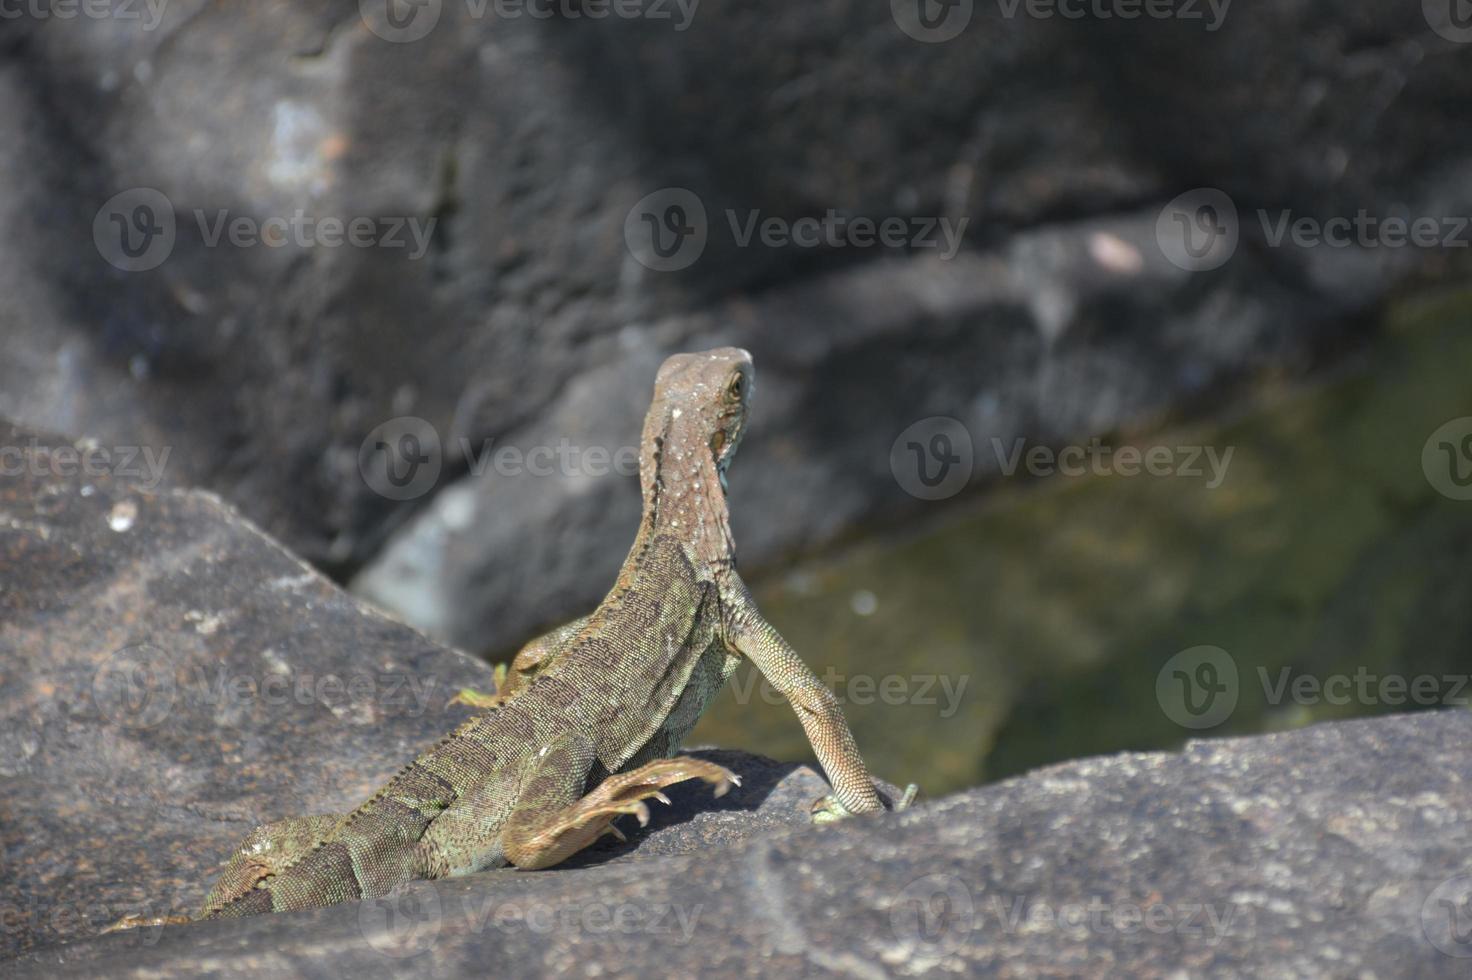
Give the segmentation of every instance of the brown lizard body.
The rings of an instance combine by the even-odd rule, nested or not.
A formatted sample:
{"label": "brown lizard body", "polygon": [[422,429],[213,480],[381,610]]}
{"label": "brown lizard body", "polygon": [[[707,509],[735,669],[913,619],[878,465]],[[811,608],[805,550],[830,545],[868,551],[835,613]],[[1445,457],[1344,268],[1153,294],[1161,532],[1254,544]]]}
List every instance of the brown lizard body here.
{"label": "brown lizard body", "polygon": [[486,707],[388,781],[375,795],[348,815],[293,818],[260,827],[249,834],[208,896],[200,917],[211,918],[322,906],[388,892],[413,879],[455,876],[509,863],[528,869],[553,866],[613,829],[612,822],[625,813],[647,821],[647,798],[663,799],[660,788],[695,777],[713,784],[719,796],[739,778],[718,764],[671,756],[742,660],[749,658],[794,708],[834,790],[814,807],[814,820],[825,821],[884,808],[835,699],[761,615],[736,569],[725,500],[725,471],[744,433],[753,368],[745,350],[725,349],[669,357],[659,372],[643,435],[640,466],[644,510],[638,535],[611,591],[593,613],[527,645],[514,659],[507,683],[491,698],[464,691],[461,698]]}

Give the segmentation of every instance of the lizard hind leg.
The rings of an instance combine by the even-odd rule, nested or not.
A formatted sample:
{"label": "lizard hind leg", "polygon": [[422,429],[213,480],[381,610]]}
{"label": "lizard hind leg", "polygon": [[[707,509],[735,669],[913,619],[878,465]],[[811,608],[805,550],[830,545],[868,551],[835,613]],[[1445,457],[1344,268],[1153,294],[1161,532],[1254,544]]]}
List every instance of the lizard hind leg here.
{"label": "lizard hind leg", "polygon": [[329,835],[342,822],[342,815],[320,815],[289,818],[259,826],[247,834],[235,851],[218,880],[208,893],[200,917],[208,917],[251,892],[260,881],[278,873],[301,860]]}
{"label": "lizard hind leg", "polygon": [[695,778],[714,785],[717,798],[732,786],[740,784],[740,777],[720,765],[684,756],[653,761],[632,771],[610,775],[596,789],[576,801],[549,806],[525,795],[507,824],[503,839],[505,857],[519,868],[533,870],[554,866],[607,834],[622,836],[612,823],[620,815],[633,814],[641,825],[648,823],[649,811],[643,800],[653,798],[668,803],[660,788]]}
{"label": "lizard hind leg", "polygon": [[103,934],[138,928],[183,924],[210,916],[250,893],[261,880],[278,873],[311,851],[343,819],[339,814],[291,818],[258,826],[247,835],[236,849],[217,882],[211,889],[198,916],[173,914],[157,916],[132,914],[124,916],[104,929]]}

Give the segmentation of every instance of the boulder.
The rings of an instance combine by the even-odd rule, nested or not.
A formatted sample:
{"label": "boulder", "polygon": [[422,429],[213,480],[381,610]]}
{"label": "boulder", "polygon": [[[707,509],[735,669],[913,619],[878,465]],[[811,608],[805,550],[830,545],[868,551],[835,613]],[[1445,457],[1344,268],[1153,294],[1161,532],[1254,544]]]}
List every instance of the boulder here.
{"label": "boulder", "polygon": [[[720,341],[748,346],[761,372],[758,424],[737,475],[736,521],[749,566],[768,565],[864,524],[923,509],[887,472],[890,446],[916,420],[954,416],[977,437],[1081,438],[1130,424],[1161,407],[1190,407],[1263,365],[1296,371],[1359,340],[1367,312],[1402,282],[1457,276],[1454,249],[1292,248],[1272,241],[1277,216],[1468,214],[1470,47],[1418,5],[1299,3],[1268,8],[1182,3],[1172,19],[1069,19],[1053,4],[954,4],[951,40],[919,31],[901,2],[618,3],[625,15],[597,17],[577,4],[548,19],[520,4],[419,2],[410,35],[386,29],[380,4],[304,0],[279,10],[246,5],[130,5],[131,16],[70,16],[33,4],[0,41],[0,160],[10,178],[0,190],[1,413],[39,427],[91,434],[107,445],[172,448],[179,483],[210,488],[306,558],[437,636],[477,650],[506,648],[596,600],[629,536],[633,481],[578,472],[515,488],[477,453],[485,445],[622,448],[635,434],[653,363],[670,351]],[[1188,273],[1167,264],[1155,227],[1167,203],[1196,188],[1218,188],[1236,204],[1241,243],[1222,268]],[[752,221],[829,218],[951,222],[958,252],[910,242],[901,248],[743,238]],[[383,422],[419,417],[441,437],[435,478],[410,499],[379,494],[358,467]],[[686,267],[661,272],[628,236],[667,188],[688,189],[705,211],[705,251]],[[119,257],[120,233],[139,234],[170,217],[159,264]],[[321,219],[371,222],[373,248],[329,243]]]}
{"label": "boulder", "polygon": [[688,785],[627,844],[605,844],[550,872],[504,870],[414,886],[381,899],[304,912],[96,935],[122,914],[157,914],[196,907],[233,844],[259,820],[348,808],[464,714],[444,702],[459,685],[488,683],[487,668],[376,614],[293,557],[213,495],[161,485],[147,490],[93,446],[3,425],[0,503],[0,839],[6,860],[0,891],[6,976],[393,975],[686,975],[1313,976],[1464,977],[1472,949],[1466,926],[1472,882],[1472,713],[1458,710],[1330,724],[1269,736],[1189,742],[1181,752],[1131,753],[1073,761],[880,816],[813,828],[805,811],[824,786],[815,772],[733,752],[702,752],[744,774],[744,785],[719,801]]}

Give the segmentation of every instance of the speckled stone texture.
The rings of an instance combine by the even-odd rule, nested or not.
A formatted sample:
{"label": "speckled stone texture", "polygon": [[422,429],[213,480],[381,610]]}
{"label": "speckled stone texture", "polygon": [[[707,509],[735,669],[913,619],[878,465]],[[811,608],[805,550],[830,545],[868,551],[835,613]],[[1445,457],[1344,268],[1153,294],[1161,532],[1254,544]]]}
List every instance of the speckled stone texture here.
{"label": "speckled stone texture", "polygon": [[[209,495],[175,490],[146,493],[122,480],[29,474],[0,481],[0,903],[5,976],[588,976],[768,976],[1467,977],[1472,959],[1472,712],[1450,711],[1338,724],[1264,737],[1190,743],[1183,751],[1080,760],[893,814],[817,829],[804,812],[824,786],[814,772],[729,752],[708,753],[745,776],[744,786],[717,802],[699,787],[675,787],[674,804],[627,845],[606,844],[566,868],[533,874],[508,870],[415,887],[387,899],[298,913],[95,937],[96,929],[124,914],[195,907],[229,848],[258,819],[347,808],[462,715],[443,703],[459,684],[487,684],[487,669],[380,617],[326,583]],[[0,426],[0,444],[41,452],[66,444]]]}

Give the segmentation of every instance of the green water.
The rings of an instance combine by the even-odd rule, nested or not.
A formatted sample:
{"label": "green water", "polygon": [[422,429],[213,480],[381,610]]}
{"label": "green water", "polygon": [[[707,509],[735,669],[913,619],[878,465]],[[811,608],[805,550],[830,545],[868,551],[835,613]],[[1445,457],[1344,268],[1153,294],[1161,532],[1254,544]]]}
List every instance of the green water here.
{"label": "green water", "polygon": [[[1472,415],[1472,293],[1410,303],[1392,312],[1375,349],[1313,385],[1291,387],[1265,380],[1235,402],[1227,418],[1105,440],[1111,446],[1208,446],[1233,452],[1224,478],[1215,489],[1204,461],[1201,477],[1133,475],[1000,479],[974,502],[944,506],[939,521],[908,537],[884,536],[758,582],[761,608],[811,665],[826,666],[865,756],[877,773],[896,782],[917,781],[930,796],[1086,754],[1179,747],[1188,737],[1241,734],[1472,700],[1457,675],[1472,673],[1472,504],[1439,493],[1423,468],[1422,452],[1433,432],[1449,420]],[[784,760],[812,757],[790,709],[770,702],[752,676],[740,674],[690,739],[755,750]],[[1215,726],[1195,731],[1178,723],[1187,692],[1169,677],[1158,694],[1157,679],[1172,656],[1200,645],[1222,648],[1236,666],[1235,707]]]}

